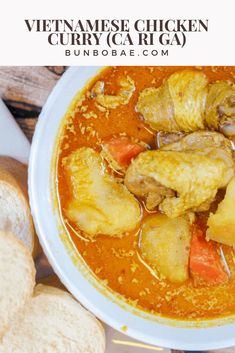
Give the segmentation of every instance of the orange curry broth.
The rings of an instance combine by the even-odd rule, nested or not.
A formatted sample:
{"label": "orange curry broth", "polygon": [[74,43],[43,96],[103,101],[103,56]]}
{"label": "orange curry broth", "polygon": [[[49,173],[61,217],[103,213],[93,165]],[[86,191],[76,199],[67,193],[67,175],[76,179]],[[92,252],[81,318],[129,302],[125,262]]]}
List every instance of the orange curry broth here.
{"label": "orange curry broth", "polygon": [[[235,313],[235,280],[233,275],[227,284],[211,287],[195,288],[191,279],[182,284],[173,284],[166,280],[158,280],[141,260],[138,254],[138,233],[126,235],[122,239],[108,236],[98,236],[94,242],[83,240],[67,226],[72,240],[82,257],[97,277],[105,282],[111,289],[125,297],[130,303],[139,307],[144,310],[171,318],[190,319],[215,318],[223,316],[228,316]],[[67,156],[73,151],[82,146],[88,146],[100,151],[100,143],[104,137],[124,132],[149,144],[154,146],[154,134],[135,111],[135,106],[140,92],[147,87],[159,86],[171,73],[182,69],[182,67],[109,67],[99,73],[78,98],[74,111],[70,112],[66,118],[64,129],[60,138],[60,147],[57,171],[59,199],[64,219],[66,219],[64,211],[71,197],[71,189],[66,180],[65,170],[63,168],[63,158]],[[101,80],[105,81],[105,94],[116,94],[119,88],[117,82],[121,76],[130,76],[135,82],[136,89],[128,105],[123,105],[115,109],[110,109],[108,114],[102,112],[95,106],[94,101],[90,96],[90,90],[96,81]],[[211,82],[222,79],[229,79],[235,82],[235,67],[200,67]],[[231,248],[224,246],[223,248],[230,268],[234,274],[235,268],[235,260]],[[76,225],[70,222],[74,229],[79,230]]]}

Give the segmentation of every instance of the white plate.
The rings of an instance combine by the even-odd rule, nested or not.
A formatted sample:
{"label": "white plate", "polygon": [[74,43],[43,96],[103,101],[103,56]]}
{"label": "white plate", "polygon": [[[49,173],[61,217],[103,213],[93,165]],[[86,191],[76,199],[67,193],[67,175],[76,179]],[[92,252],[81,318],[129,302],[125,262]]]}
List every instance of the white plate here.
{"label": "white plate", "polygon": [[102,294],[102,284],[94,280],[83,263],[75,265],[71,258],[74,250],[71,246],[69,252],[59,236],[58,222],[62,228],[60,217],[54,211],[51,195],[51,163],[56,137],[61,120],[75,94],[84,86],[88,79],[92,78],[98,71],[100,67],[87,67],[79,68],[73,67],[66,72],[56,85],[43,109],[39,119],[33,141],[30,158],[29,182],[30,200],[34,219],[41,243],[47,256],[55,271],[65,285],[78,300],[104,322],[120,331],[123,326],[127,327],[127,335],[140,340],[149,344],[178,349],[191,350],[198,350],[213,349],[231,346],[235,344],[235,323],[230,323],[227,319],[221,320],[214,320],[210,322],[211,328],[206,325],[196,328],[196,323],[157,318],[152,315],[144,313],[127,306],[111,292],[107,295]]}

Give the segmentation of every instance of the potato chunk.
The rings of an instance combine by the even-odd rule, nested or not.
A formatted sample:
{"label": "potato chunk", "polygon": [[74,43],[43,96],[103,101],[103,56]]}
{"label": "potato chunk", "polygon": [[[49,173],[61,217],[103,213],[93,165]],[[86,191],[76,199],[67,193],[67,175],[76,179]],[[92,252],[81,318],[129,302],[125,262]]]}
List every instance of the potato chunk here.
{"label": "potato chunk", "polygon": [[188,279],[188,271],[189,251],[191,234],[189,217],[180,217],[176,219],[171,219],[162,214],[156,214],[156,215],[148,217],[143,226],[140,244],[140,251],[143,258],[151,267],[172,282],[183,282]]}
{"label": "potato chunk", "polygon": [[73,197],[70,201],[66,213],[67,217],[76,223],[79,228],[87,234],[93,237],[99,234],[103,234],[115,236],[120,236],[127,232],[136,228],[140,221],[141,217],[141,211],[139,203],[123,184],[120,183],[106,171],[104,162],[98,153],[91,148],[82,147],[74,152],[65,160],[68,176],[68,180],[72,188]]}
{"label": "potato chunk", "polygon": [[210,239],[224,244],[232,246],[235,245],[235,217],[234,213],[235,199],[235,176],[230,182],[227,187],[226,193],[224,198],[225,199],[221,201],[215,214],[211,213],[208,220],[207,224],[209,228],[208,228],[206,236],[209,241]]}

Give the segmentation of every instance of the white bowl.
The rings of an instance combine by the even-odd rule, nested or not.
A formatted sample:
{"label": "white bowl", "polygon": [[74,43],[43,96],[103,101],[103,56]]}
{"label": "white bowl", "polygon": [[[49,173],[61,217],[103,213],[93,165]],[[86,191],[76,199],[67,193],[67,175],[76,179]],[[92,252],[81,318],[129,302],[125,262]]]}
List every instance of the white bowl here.
{"label": "white bowl", "polygon": [[31,208],[37,231],[43,248],[51,264],[63,283],[76,298],[87,308],[103,321],[112,327],[120,331],[125,327],[129,336],[147,343],[176,349],[193,350],[203,350],[230,347],[235,344],[235,317],[203,322],[188,322],[157,317],[143,312],[130,306],[112,292],[107,290],[91,273],[86,265],[81,259],[72,245],[60,219],[58,210],[56,210],[52,195],[54,189],[51,171],[55,148],[55,143],[61,121],[70,103],[78,91],[83,88],[86,82],[94,76],[102,68],[98,67],[75,67],[68,69],[52,91],[40,115],[32,145],[29,166],[29,191]]}

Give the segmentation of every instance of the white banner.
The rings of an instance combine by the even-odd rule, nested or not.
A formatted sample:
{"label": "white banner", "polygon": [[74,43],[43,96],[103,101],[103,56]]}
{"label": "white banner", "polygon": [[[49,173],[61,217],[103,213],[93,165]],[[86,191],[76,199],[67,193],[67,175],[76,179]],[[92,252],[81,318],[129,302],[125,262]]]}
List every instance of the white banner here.
{"label": "white banner", "polygon": [[127,0],[109,1],[105,0],[95,1],[75,1],[67,0],[63,2],[55,1],[36,1],[26,0],[16,1],[8,0],[1,9],[0,16],[0,65],[234,65],[234,40],[235,28],[234,14],[235,4],[234,0],[212,1],[199,0],[193,1],[184,0],[172,1],[168,0],[160,1],[148,0],[139,2]]}

